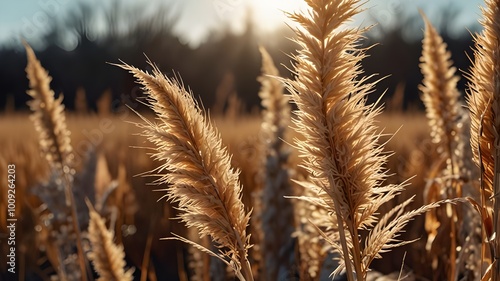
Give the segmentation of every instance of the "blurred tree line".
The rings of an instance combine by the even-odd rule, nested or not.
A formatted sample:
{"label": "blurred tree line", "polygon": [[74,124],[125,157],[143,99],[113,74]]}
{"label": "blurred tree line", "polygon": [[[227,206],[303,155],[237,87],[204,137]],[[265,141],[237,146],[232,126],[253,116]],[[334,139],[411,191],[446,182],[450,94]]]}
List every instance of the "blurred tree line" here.
{"label": "blurred tree line", "polygon": [[[145,55],[155,63],[169,76],[177,75],[214,114],[222,113],[229,103],[239,103],[242,110],[251,111],[258,107],[260,102],[257,94],[260,86],[255,79],[260,73],[261,58],[258,49],[259,43],[267,48],[277,63],[283,63],[279,70],[283,76],[291,76],[289,69],[292,60],[287,54],[293,53],[298,47],[288,39],[293,36],[288,28],[279,30],[272,34],[263,35],[253,28],[251,20],[247,20],[245,32],[236,35],[227,29],[219,32],[213,31],[205,42],[194,48],[180,42],[173,31],[177,18],[165,7],[157,9],[154,13],[140,14],[135,7],[125,8],[118,5],[103,13],[97,11],[95,7],[80,3],[62,19],[54,19],[47,31],[39,35],[38,42],[44,47],[34,51],[53,79],[51,86],[56,93],[64,93],[66,107],[74,110],[75,93],[84,90],[88,106],[95,111],[97,99],[105,92],[111,92],[113,101],[133,100],[142,96],[141,90],[136,86],[131,75],[109,63],[119,63],[120,60],[143,69],[149,69]],[[376,99],[384,92],[390,108],[399,110],[410,107],[420,107],[418,86],[422,78],[419,68],[419,59],[421,51],[422,21],[419,16],[408,16],[398,19],[399,23],[390,27],[379,25],[375,27],[377,34],[369,31],[362,46],[376,45],[367,50],[368,57],[363,62],[365,74],[378,74],[374,79],[389,76],[380,82],[372,97]],[[28,83],[25,72],[26,58],[24,51],[18,44],[5,44],[0,49],[0,90],[0,105],[3,109],[9,103],[18,108],[26,108]],[[465,29],[463,35],[451,37],[445,30],[453,17],[453,10],[444,13],[438,26],[451,52],[456,67],[462,71],[468,71],[470,63],[466,53],[471,53],[472,37]],[[97,30],[95,22],[104,19],[105,30]],[[73,41],[75,45],[71,51],[66,50],[65,45]],[[462,93],[466,83],[465,79],[461,79],[459,86]],[[413,33],[413,39],[408,39],[407,33]]]}

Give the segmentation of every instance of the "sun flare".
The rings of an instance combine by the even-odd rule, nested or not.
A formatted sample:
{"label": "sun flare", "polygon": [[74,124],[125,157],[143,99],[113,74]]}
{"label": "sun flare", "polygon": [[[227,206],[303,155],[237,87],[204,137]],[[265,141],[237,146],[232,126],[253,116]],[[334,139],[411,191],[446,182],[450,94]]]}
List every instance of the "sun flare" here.
{"label": "sun flare", "polygon": [[254,0],[249,2],[249,6],[252,10],[253,16],[259,28],[264,31],[269,31],[281,26],[285,23],[289,24],[291,23],[285,14],[285,12],[289,12],[298,11],[306,8],[307,6],[304,1],[298,0]]}

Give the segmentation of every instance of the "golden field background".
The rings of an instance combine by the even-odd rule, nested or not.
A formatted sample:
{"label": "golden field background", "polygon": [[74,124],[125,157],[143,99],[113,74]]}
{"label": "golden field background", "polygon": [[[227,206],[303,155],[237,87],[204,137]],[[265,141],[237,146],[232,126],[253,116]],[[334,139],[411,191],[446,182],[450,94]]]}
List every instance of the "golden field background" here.
{"label": "golden field background", "polygon": [[[95,147],[95,187],[98,195],[115,179],[118,185],[107,201],[107,221],[115,221],[115,242],[124,246],[127,264],[136,268],[136,274],[139,274],[144,258],[150,250],[149,280],[185,280],[187,246],[177,241],[161,241],[160,238],[169,237],[171,232],[182,235],[186,233],[185,227],[173,218],[176,210],[165,200],[160,200],[164,192],[154,190],[166,187],[151,185],[154,178],[140,176],[145,172],[152,170],[159,165],[149,158],[147,149],[149,145],[133,123],[141,121],[133,111],[126,109],[117,114],[85,114],[67,113],[68,128],[71,132],[71,140],[82,170],[83,164],[92,165],[92,160],[86,160],[87,150]],[[5,180],[7,164],[16,164],[16,215],[18,219],[17,238],[19,271],[27,278],[31,275],[46,279],[54,272],[41,245],[37,218],[41,203],[33,193],[49,176],[48,164],[39,151],[37,134],[27,113],[13,113],[0,116],[0,126],[3,132],[0,138],[0,174]],[[433,164],[433,146],[430,142],[429,130],[424,114],[420,112],[407,113],[392,112],[379,115],[379,127],[387,134],[382,141],[388,141],[385,148],[394,153],[387,165],[393,175],[387,180],[391,182],[401,182],[413,176],[405,193],[397,199],[401,201],[413,195],[418,195],[413,206],[421,206],[427,175]],[[212,119],[233,156],[233,165],[241,170],[240,180],[243,184],[244,202],[249,207],[256,183],[256,176],[260,165],[258,139],[261,119],[258,115],[241,115],[235,116],[214,116]],[[404,262],[417,272],[431,269],[425,262],[424,248],[426,232],[423,228],[423,217],[409,225],[405,234],[410,239],[421,238],[418,242],[396,250],[382,263],[375,262],[372,268],[387,273],[400,270],[403,261],[403,255],[407,252]],[[6,233],[6,180],[0,183],[2,195],[0,202],[0,233]],[[296,153],[292,150],[289,166],[296,178],[303,174]],[[1,243],[1,257],[7,254],[7,244]],[[290,128],[286,142],[290,143],[295,134]],[[1,263],[0,271],[5,273],[6,265]],[[151,121],[154,116],[145,114]],[[388,210],[390,206],[384,206],[382,210]]]}

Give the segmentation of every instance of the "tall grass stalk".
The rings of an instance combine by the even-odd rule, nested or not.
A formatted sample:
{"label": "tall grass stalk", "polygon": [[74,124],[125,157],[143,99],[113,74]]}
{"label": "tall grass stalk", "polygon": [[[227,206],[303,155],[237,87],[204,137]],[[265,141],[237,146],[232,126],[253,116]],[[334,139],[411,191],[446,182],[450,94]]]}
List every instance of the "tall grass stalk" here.
{"label": "tall grass stalk", "polygon": [[286,131],[290,121],[291,108],[289,104],[289,98],[285,96],[283,83],[278,79],[279,73],[269,53],[262,46],[260,50],[262,57],[262,74],[258,79],[262,85],[259,95],[262,101],[263,111],[263,122],[261,126],[261,133],[264,153],[262,161],[263,167],[261,176],[264,186],[262,190],[262,220],[263,239],[262,246],[267,280],[274,280],[281,279],[288,275],[293,274],[295,242],[292,236],[294,229],[294,212],[291,200],[284,197],[292,195],[289,173],[287,163],[290,150],[284,140]]}
{"label": "tall grass stalk", "polygon": [[[83,251],[80,229],[75,200],[72,188],[74,177],[74,170],[73,163],[74,157],[70,140],[70,133],[66,125],[64,110],[62,103],[62,95],[57,99],[54,98],[54,93],[50,87],[51,78],[36,57],[31,47],[25,42],[28,62],[26,70],[31,89],[27,93],[34,99],[29,102],[30,107],[33,112],[31,118],[39,135],[39,143],[43,154],[46,158],[52,170],[57,172],[62,178],[57,180],[62,182],[64,188],[66,209],[70,211],[70,218],[66,218],[68,226],[72,229],[76,239],[75,243],[77,248],[78,260],[80,271],[80,278],[86,281],[86,260]],[[64,267],[71,266],[62,261],[58,273],[64,276],[68,274],[74,274],[78,275],[78,272],[67,272]],[[65,244],[70,241],[58,241],[59,244]],[[64,237],[61,239],[69,239],[69,237]],[[53,214],[56,216],[63,214]]]}
{"label": "tall grass stalk", "polygon": [[469,89],[468,102],[471,119],[471,145],[475,163],[481,168],[481,186],[483,223],[486,237],[485,241],[489,241],[489,245],[492,262],[492,280],[496,281],[500,280],[500,201],[498,197],[500,193],[500,104],[500,41],[500,2],[496,0],[485,0],[485,6],[482,10],[482,18],[480,22],[484,29],[481,33],[474,36],[475,45],[473,65],[469,77]]}
{"label": "tall grass stalk", "polygon": [[89,238],[92,248],[88,255],[100,277],[98,281],[133,281],[133,269],[125,270],[125,254],[121,245],[118,246],[114,244],[113,239],[114,235],[113,231],[109,231],[106,226],[105,220],[101,217],[87,200],[87,204],[89,207],[90,220],[89,227]]}
{"label": "tall grass stalk", "polygon": [[[464,124],[462,120],[463,112],[457,85],[459,78],[455,74],[456,70],[451,59],[451,55],[441,37],[423,13],[422,14],[425,24],[425,29],[420,67],[424,77],[423,84],[419,87],[422,93],[421,98],[426,106],[426,113],[431,131],[432,142],[436,145],[439,159],[438,163],[445,163],[445,167],[438,175],[439,179],[435,179],[429,186],[430,190],[426,190],[427,194],[433,194],[433,200],[462,197],[462,187],[461,172],[463,172],[464,142],[461,138],[463,137]],[[457,246],[461,223],[458,217],[459,210],[457,206],[449,204],[446,207],[446,216],[437,219],[437,211],[427,213],[426,220],[426,228],[428,236],[427,250],[433,254],[435,259],[442,259],[447,265],[447,280],[456,280]],[[444,234],[438,229],[449,229],[448,237],[440,237],[435,241],[436,236]],[[448,256],[441,258],[446,250],[441,249],[448,245]],[[446,198],[438,198],[444,195]]]}
{"label": "tall grass stalk", "polygon": [[153,123],[143,118],[144,124],[137,125],[144,130],[143,134],[155,147],[152,157],[164,163],[152,174],[159,175],[158,184],[168,184],[166,197],[172,202],[177,203],[181,212],[179,216],[188,227],[196,227],[201,236],[209,235],[220,250],[218,254],[177,235],[176,237],[180,240],[190,244],[218,258],[231,267],[239,279],[249,281],[254,280],[247,255],[250,237],[245,233],[250,217],[250,212],[245,212],[241,197],[241,187],[238,177],[238,171],[232,168],[227,148],[222,145],[221,137],[192,97],[177,80],[168,78],[152,63],[153,73],[149,74],[127,64],[118,65],[132,73],[147,94],[150,105],[157,116],[159,123]]}
{"label": "tall grass stalk", "polygon": [[[397,239],[404,226],[414,217],[438,205],[434,203],[404,214],[404,208],[410,204],[410,199],[397,206],[380,218],[375,215],[380,206],[390,200],[404,189],[402,185],[382,185],[388,174],[384,167],[388,157],[379,141],[381,135],[375,123],[375,118],[380,112],[380,106],[366,104],[367,95],[372,91],[374,84],[363,73],[360,63],[365,56],[365,50],[359,47],[363,29],[351,28],[346,25],[353,17],[361,11],[361,1],[351,0],[324,0],[316,1],[308,0],[309,9],[301,13],[295,13],[288,15],[299,25],[294,29],[300,49],[294,57],[296,79],[286,81],[291,95],[298,108],[293,122],[296,130],[302,134],[302,138],[295,140],[295,144],[303,160],[303,166],[308,172],[317,196],[302,199],[314,202],[319,200],[327,209],[330,216],[331,225],[330,230],[322,231],[318,229],[323,237],[341,257],[340,265],[332,274],[339,274],[345,267],[348,280],[365,280],[371,263],[376,258],[380,258],[382,253],[410,242]],[[364,241],[360,234],[361,229],[371,230]],[[338,233],[331,229],[337,229],[338,221]]]}

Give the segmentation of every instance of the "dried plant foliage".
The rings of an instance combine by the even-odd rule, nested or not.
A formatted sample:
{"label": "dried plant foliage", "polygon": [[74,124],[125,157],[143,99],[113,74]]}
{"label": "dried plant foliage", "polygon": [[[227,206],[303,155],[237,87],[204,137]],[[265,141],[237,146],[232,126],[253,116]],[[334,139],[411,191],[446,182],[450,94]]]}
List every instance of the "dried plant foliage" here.
{"label": "dried plant foliage", "polygon": [[294,262],[295,242],[291,235],[294,231],[294,212],[291,200],[284,197],[292,195],[289,173],[287,163],[290,152],[288,145],[284,141],[285,133],[289,125],[291,108],[289,104],[289,98],[284,95],[284,84],[278,79],[279,73],[269,53],[262,46],[260,50],[262,57],[262,74],[258,79],[262,85],[259,95],[262,101],[263,111],[263,121],[261,127],[262,142],[264,146],[263,152],[261,178],[263,185],[261,192],[262,204],[261,220],[263,235],[261,243],[264,259],[266,280],[280,280],[294,274]]}
{"label": "dried plant foliage", "polygon": [[[28,102],[33,113],[31,118],[39,135],[39,142],[42,153],[46,158],[52,170],[52,181],[49,185],[60,192],[50,193],[45,200],[65,200],[60,213],[52,213],[52,217],[57,216],[62,216],[55,220],[56,223],[49,226],[51,233],[51,244],[56,246],[59,266],[57,270],[60,278],[72,280],[86,279],[86,268],[82,245],[78,215],[77,204],[75,200],[73,187],[74,181],[74,169],[73,165],[74,159],[73,151],[70,140],[70,133],[67,128],[62,101],[62,94],[58,99],[54,99],[54,93],[50,87],[51,78],[38,60],[30,46],[25,42],[28,63],[26,69],[27,76],[29,80],[30,88],[27,92],[34,99]],[[73,252],[76,245],[77,255]],[[70,239],[70,235],[74,235],[74,239]],[[48,189],[41,192],[53,191]],[[64,199],[60,194],[64,193]]]}
{"label": "dried plant foliage", "polygon": [[[363,77],[360,62],[365,56],[364,50],[358,47],[363,30],[346,27],[345,23],[361,11],[360,1],[324,0],[326,1],[306,1],[310,8],[307,12],[290,14],[289,17],[300,26],[294,29],[297,37],[296,41],[301,48],[295,57],[295,80],[288,80],[287,84],[293,100],[298,108],[294,121],[295,129],[302,134],[303,138],[295,140],[296,147],[303,158],[303,166],[308,172],[313,185],[321,189],[316,196],[304,199],[314,202],[319,200],[327,210],[332,227],[338,222],[338,233],[334,231],[319,231],[325,239],[341,256],[340,265],[332,274],[337,274],[346,269],[348,280],[365,280],[371,262],[382,253],[408,242],[398,240],[399,233],[412,218],[436,206],[431,204],[404,214],[403,209],[410,201],[404,202],[379,219],[375,216],[379,207],[393,198],[403,190],[403,185],[382,185],[388,174],[384,168],[388,155],[379,143],[380,134],[375,124],[375,118],[380,112],[380,108],[375,105],[366,105],[366,97],[372,90],[374,83],[370,82],[368,77]],[[359,233],[363,228],[370,231],[363,246]]]}
{"label": "dried plant foliage", "polygon": [[[109,169],[104,153],[91,151],[81,171],[77,173],[79,146],[72,148],[61,96],[57,97],[50,87],[51,78],[27,45],[30,106],[40,146],[23,142],[31,131],[23,132],[21,141],[1,141],[0,166],[16,163],[16,202],[16,215],[23,218],[17,233],[20,279],[30,278],[31,273],[45,280],[87,280],[89,266],[81,246],[83,228],[88,226],[92,250],[88,253],[101,280],[133,280],[132,270],[126,270],[124,243],[127,248],[127,260],[142,268],[141,280],[156,280],[166,269],[151,265],[165,256],[169,278],[177,273],[180,280],[289,280],[321,280],[332,271],[334,276],[345,271],[347,280],[415,280],[425,278],[435,280],[500,280],[500,217],[499,182],[500,104],[500,0],[486,0],[481,23],[485,31],[476,35],[473,66],[468,75],[470,120],[465,113],[456,86],[458,79],[444,41],[424,16],[426,28],[420,67],[425,78],[420,87],[431,131],[432,147],[428,141],[427,128],[410,128],[419,134],[408,148],[399,143],[395,146],[399,159],[390,162],[384,141],[392,137],[380,131],[375,120],[380,117],[381,106],[367,104],[367,97],[376,85],[370,76],[365,76],[360,64],[366,55],[360,41],[366,29],[351,28],[348,22],[363,9],[359,0],[305,0],[310,9],[288,15],[299,25],[294,29],[300,50],[294,55],[293,80],[281,78],[268,53],[261,49],[263,60],[260,95],[264,109],[262,119],[242,118],[241,111],[244,105],[235,93],[235,80],[230,71],[220,84],[217,95],[221,107],[212,110],[228,120],[230,138],[224,140],[237,156],[233,159],[204,110],[178,80],[166,78],[152,62],[152,75],[127,64],[119,65],[132,73],[148,95],[147,100],[158,118],[152,122],[143,117],[138,127],[151,144],[151,158],[162,163],[157,168],[144,153],[132,156],[136,161],[123,161],[131,158],[129,151],[103,146],[99,150],[107,150]],[[414,274],[401,272],[384,276],[370,269],[371,262],[394,248],[407,244],[401,233],[410,220],[425,212],[427,240],[412,249],[410,257]],[[131,180],[126,176],[137,172],[133,169],[152,169],[148,176],[159,177],[155,182],[173,204],[164,209],[166,217],[156,219],[157,209],[143,204],[152,198],[133,192],[145,181],[142,177]],[[403,192],[407,177],[415,175],[414,186],[423,188],[424,206],[407,212],[414,199],[418,202],[423,198],[417,194],[397,205],[390,201]],[[166,243],[169,249],[163,252],[154,242],[157,224],[170,228],[175,239],[188,243],[188,248]],[[288,149],[284,136],[291,119],[289,99],[298,106],[291,124],[296,131],[295,147],[299,155]],[[111,106],[112,92],[107,90],[97,104],[99,117],[113,118]],[[395,113],[386,119],[405,118],[399,114],[405,86],[401,83],[388,107]],[[89,113],[84,90],[78,89],[74,108],[83,115]],[[6,231],[5,212],[8,203],[0,195],[0,230]],[[179,217],[189,227],[189,231],[165,218],[174,216],[179,208]],[[242,120],[261,127],[260,134],[242,127]],[[134,248],[131,242],[147,236],[145,249]],[[112,133],[119,145],[138,145]],[[87,196],[96,209],[88,211],[84,200]],[[3,126],[13,124],[17,115],[8,117]],[[290,90],[290,96],[283,96],[283,83]],[[5,264],[0,266],[0,279],[4,280]],[[1,243],[0,254],[5,255],[8,246]],[[13,107],[13,99],[8,98],[6,109]],[[393,178],[388,172],[388,166],[397,173]],[[475,208],[453,204],[467,202]],[[110,216],[109,229],[103,217]],[[0,191],[6,194],[5,185],[0,184]],[[305,172],[304,177],[295,175],[296,171]],[[293,193],[289,180],[295,179]],[[250,236],[257,245],[251,249]],[[37,270],[26,275],[25,268]],[[250,208],[254,209],[250,228]],[[75,119],[89,121],[81,115]]]}
{"label": "dried plant foliage", "polygon": [[105,207],[107,206],[107,202],[112,193],[116,190],[117,186],[117,182],[113,180],[110,174],[107,161],[105,155],[101,153],[95,156],[96,158],[96,171],[94,187],[96,200],[95,201],[95,209],[101,214],[105,213]]}
{"label": "dried plant foliage", "polygon": [[241,116],[245,106],[243,102],[237,94],[236,92],[232,92],[228,97],[227,103],[227,107],[224,113],[224,117],[228,120],[236,120]]}
{"label": "dried plant foliage", "polygon": [[500,168],[497,164],[500,159],[500,151],[498,147],[500,140],[500,58],[499,52],[500,46],[498,39],[500,35],[500,2],[493,0],[485,0],[485,6],[482,10],[482,18],[480,22],[484,29],[481,33],[474,36],[475,43],[473,65],[468,76],[469,82],[469,93],[467,100],[470,111],[471,127],[471,145],[475,163],[481,170],[481,203],[476,205],[482,216],[483,227],[486,238],[482,241],[489,241],[489,247],[492,265],[491,270],[493,280],[500,280],[500,266],[497,258],[500,254],[500,215],[497,210],[500,210],[500,201],[497,197],[500,191]]}
{"label": "dried plant foliage", "polygon": [[113,241],[114,233],[107,229],[105,221],[89,203],[89,208],[90,222],[88,232],[91,245],[91,250],[87,255],[92,262],[96,271],[100,277],[98,280],[107,281],[122,281],[133,280],[133,273],[134,269],[125,270],[125,254],[121,245],[115,245]]}
{"label": "dried plant foliage", "polygon": [[41,152],[46,158],[50,165],[61,170],[66,169],[70,169],[74,158],[70,138],[70,133],[66,125],[64,110],[64,106],[62,103],[62,95],[57,99],[54,98],[54,93],[50,87],[51,78],[37,59],[32,49],[27,44],[25,45],[28,59],[28,63],[26,70],[29,81],[30,89],[26,92],[34,99],[28,102],[30,108],[33,112],[31,118],[39,135]]}
{"label": "dried plant foliage", "polygon": [[[460,146],[459,141],[463,127],[460,121],[462,119],[461,108],[460,95],[456,87],[459,77],[455,75],[456,70],[453,66],[451,59],[451,53],[446,49],[446,45],[441,37],[426,17],[422,13],[425,24],[425,30],[423,42],[423,48],[420,67],[424,77],[423,84],[419,86],[422,93],[421,97],[426,107],[427,116],[431,132],[432,141],[438,146],[437,152],[445,159],[451,159],[446,161],[447,168],[446,169],[448,176],[458,174],[460,167],[456,165],[460,156],[454,153],[454,149]],[[457,191],[457,195],[461,194]]]}
{"label": "dried plant foliage", "polygon": [[[156,146],[153,158],[164,163],[153,173],[161,176],[155,183],[162,184],[169,184],[166,197],[173,203],[178,203],[181,212],[179,216],[189,227],[197,227],[201,236],[209,235],[219,248],[219,254],[197,245],[198,248],[218,257],[231,267],[240,280],[253,280],[251,269],[247,257],[249,246],[249,236],[245,233],[251,213],[245,212],[241,197],[241,187],[238,177],[238,172],[231,167],[227,148],[222,145],[220,136],[189,93],[185,91],[178,81],[164,76],[156,66],[150,63],[153,68],[152,75],[126,64],[118,66],[131,72],[147,93],[149,102],[160,123],[153,123],[143,118],[145,123],[137,125],[144,130],[143,135]],[[178,237],[181,241],[189,242],[189,240]]]}
{"label": "dried plant foliage", "polygon": [[[464,193],[463,188],[467,181],[469,172],[464,162],[466,154],[465,150],[466,132],[468,122],[457,88],[458,76],[451,60],[451,55],[441,37],[423,13],[422,14],[425,24],[425,30],[423,42],[423,48],[420,67],[424,77],[423,84],[419,87],[422,92],[421,97],[426,107],[427,116],[431,132],[432,142],[436,145],[437,157],[434,173],[429,176],[430,180],[426,190],[426,203],[434,202],[449,198],[461,197]],[[456,279],[459,252],[456,247],[465,243],[465,236],[459,237],[459,233],[463,231],[462,218],[464,212],[470,212],[470,208],[466,210],[450,205],[432,210],[426,214],[426,229],[428,236],[426,248],[432,258],[435,280],[442,279],[452,280]],[[440,270],[446,272],[436,272]]]}
{"label": "dried plant foliage", "polygon": [[96,105],[97,105],[97,110],[98,116],[102,117],[106,117],[110,116],[112,108],[111,109],[113,100],[112,92],[110,89],[106,89],[99,98]]}

